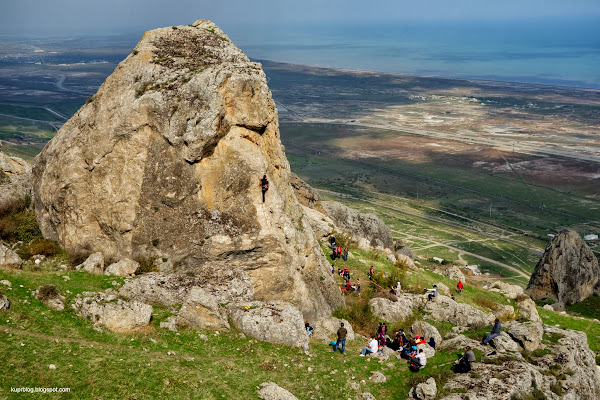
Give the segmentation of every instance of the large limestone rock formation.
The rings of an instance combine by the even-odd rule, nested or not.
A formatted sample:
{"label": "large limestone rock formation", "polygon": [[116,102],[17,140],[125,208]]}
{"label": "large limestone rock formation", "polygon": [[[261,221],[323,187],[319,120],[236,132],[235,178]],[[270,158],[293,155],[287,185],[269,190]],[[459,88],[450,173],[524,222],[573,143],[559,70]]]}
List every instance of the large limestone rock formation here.
{"label": "large limestone rock formation", "polygon": [[31,171],[31,166],[23,160],[17,157],[12,157],[5,155],[2,151],[2,143],[0,140],[0,209],[14,201],[21,200],[31,192],[31,182],[32,178]]}
{"label": "large limestone rock formation", "polygon": [[569,304],[578,302],[593,294],[600,295],[600,271],[598,260],[577,232],[570,230],[563,230],[550,241],[542,257],[536,266],[528,284],[527,292],[532,299],[553,299],[560,303]]}
{"label": "large limestone rock formation", "polygon": [[[34,168],[34,199],[39,224],[45,236],[58,241],[67,251],[89,253],[101,251],[108,260],[151,258],[169,261],[175,270],[202,275],[204,265],[210,264],[212,268],[242,268],[253,280],[255,298],[259,300],[284,300],[299,308],[307,318],[326,316],[343,301],[329,273],[326,262],[290,185],[291,173],[279,136],[277,113],[260,64],[251,62],[218,27],[208,21],[198,21],[190,26],[168,27],[147,32],[132,52],[107,79],[93,98],[68,121],[37,158]],[[271,184],[263,204],[259,182],[264,173]]]}

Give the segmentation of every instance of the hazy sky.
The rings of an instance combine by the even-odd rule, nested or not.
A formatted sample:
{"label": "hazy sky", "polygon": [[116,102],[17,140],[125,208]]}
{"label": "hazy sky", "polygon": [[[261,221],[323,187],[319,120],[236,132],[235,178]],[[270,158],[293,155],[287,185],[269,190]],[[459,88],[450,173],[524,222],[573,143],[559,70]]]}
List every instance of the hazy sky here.
{"label": "hazy sky", "polygon": [[27,33],[48,32],[84,33],[149,29],[163,26],[188,24],[197,19],[210,19],[225,29],[240,25],[244,26],[309,22],[387,22],[407,20],[508,19],[581,16],[600,18],[600,0],[350,0],[46,0],[0,0],[0,31],[18,31]]}

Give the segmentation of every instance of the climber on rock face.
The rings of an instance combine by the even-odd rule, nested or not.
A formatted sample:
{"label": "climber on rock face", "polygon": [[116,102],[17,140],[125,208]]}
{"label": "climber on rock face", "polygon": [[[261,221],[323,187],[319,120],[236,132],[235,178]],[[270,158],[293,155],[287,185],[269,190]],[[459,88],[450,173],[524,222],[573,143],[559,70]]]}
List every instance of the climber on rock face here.
{"label": "climber on rock face", "polygon": [[262,191],[262,198],[263,204],[265,201],[265,194],[268,189],[268,187],[269,183],[265,174],[261,180],[260,179],[260,184]]}

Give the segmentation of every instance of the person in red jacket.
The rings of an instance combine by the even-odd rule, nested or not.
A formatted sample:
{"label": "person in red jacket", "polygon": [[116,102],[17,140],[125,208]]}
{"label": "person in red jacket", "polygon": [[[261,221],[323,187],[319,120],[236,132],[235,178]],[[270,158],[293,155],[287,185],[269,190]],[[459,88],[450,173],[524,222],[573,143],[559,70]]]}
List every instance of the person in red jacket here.
{"label": "person in red jacket", "polygon": [[464,286],[461,280],[459,280],[457,286],[458,292],[460,295],[463,290],[464,290]]}

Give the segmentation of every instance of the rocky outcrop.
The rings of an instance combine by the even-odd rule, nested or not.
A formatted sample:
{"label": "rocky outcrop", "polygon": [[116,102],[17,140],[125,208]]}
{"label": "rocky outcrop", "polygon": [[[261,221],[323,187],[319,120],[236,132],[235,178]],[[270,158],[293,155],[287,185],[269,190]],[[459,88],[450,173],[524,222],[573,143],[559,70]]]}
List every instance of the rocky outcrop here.
{"label": "rocky outcrop", "polygon": [[412,337],[417,335],[421,336],[424,340],[429,341],[433,337],[435,341],[438,346],[442,343],[442,338],[439,332],[435,327],[424,321],[417,321],[410,327],[410,333]]}
{"label": "rocky outcrop", "polygon": [[424,382],[419,384],[415,387],[410,390],[409,394],[409,398],[413,399],[424,400],[434,400],[437,396],[437,388],[435,380],[432,376]]}
{"label": "rocky outcrop", "polygon": [[458,282],[459,280],[463,282],[463,283],[467,283],[464,275],[458,266],[451,266],[444,271],[444,275],[448,276],[449,278]]}
{"label": "rocky outcrop", "polygon": [[423,305],[426,300],[424,296],[405,294],[401,294],[395,302],[384,298],[372,298],[369,302],[369,306],[373,314],[380,319],[390,322],[398,322],[404,320],[413,313],[413,311]]}
{"label": "rocky outcrop", "polygon": [[394,244],[390,229],[385,224],[382,220],[372,213],[365,214],[334,201],[323,201],[322,205],[328,216],[339,229],[352,235],[354,240],[364,247],[390,249],[394,250]]}
{"label": "rocky outcrop", "polygon": [[134,275],[140,266],[139,262],[126,258],[114,263],[109,265],[104,272],[106,276],[107,275],[122,276],[122,277]]}
{"label": "rocky outcrop", "polygon": [[334,233],[336,228],[333,222],[330,218],[316,210],[309,208],[305,206],[302,206],[305,218],[307,219],[314,233],[317,238],[322,238],[327,237]]}
{"label": "rocky outcrop", "polygon": [[496,281],[491,284],[491,291],[499,292],[512,299],[515,299],[520,296],[524,294],[523,288],[519,286],[506,283],[502,281]]}
{"label": "rocky outcrop", "polygon": [[446,296],[438,295],[434,301],[430,301],[426,303],[424,310],[431,313],[431,318],[440,321],[448,321],[456,325],[477,329],[492,326],[495,318],[493,314],[484,312],[467,304],[457,302]]}
{"label": "rocky outcrop", "polygon": [[7,311],[10,307],[10,302],[7,297],[7,296],[1,293],[0,294],[0,311]]}
{"label": "rocky outcrop", "polygon": [[185,301],[176,318],[176,324],[179,326],[188,326],[206,329],[228,329],[230,328],[224,308],[219,305],[215,297],[208,293],[200,287],[192,287]]}
{"label": "rocky outcrop", "polygon": [[521,318],[529,321],[536,322],[542,322],[542,321],[537,310],[535,302],[527,296],[522,297],[518,298],[516,304],[519,310],[519,314]]}
{"label": "rocky outcrop", "polygon": [[[66,123],[36,159],[34,170],[34,198],[38,222],[45,237],[56,240],[68,251],[76,253],[101,251],[107,259],[165,258],[172,262],[174,271],[203,275],[207,265],[243,269],[252,279],[255,298],[262,300],[283,300],[293,304],[311,319],[330,315],[331,310],[343,304],[340,292],[327,272],[328,267],[290,184],[291,172],[280,140],[276,108],[260,64],[252,62],[230,40],[225,33],[210,21],[197,21],[189,26],[169,27],[146,32],[133,51],[106,80],[95,95]],[[266,174],[270,186],[263,203],[259,181]]]}
{"label": "rocky outcrop", "polygon": [[337,339],[337,331],[340,327],[340,323],[344,323],[344,326],[348,332],[346,337],[349,342],[355,339],[355,334],[351,325],[347,320],[335,318],[336,317],[330,317],[328,318],[324,318],[318,321],[314,325],[314,331],[313,336],[318,339],[326,340],[328,342],[333,339]]}
{"label": "rocky outcrop", "polygon": [[537,264],[531,277],[526,291],[533,300],[544,299],[551,299],[564,304],[576,303],[583,300],[593,294],[600,295],[600,268],[596,257],[577,232],[570,230],[563,230],[550,241],[543,255]]}
{"label": "rocky outcrop", "polygon": [[501,334],[490,341],[490,344],[500,353],[508,352],[519,353],[519,347],[517,343],[505,332],[501,332]]}
{"label": "rocky outcrop", "polygon": [[228,307],[228,312],[234,325],[244,333],[260,340],[296,347],[303,347],[308,344],[309,339],[304,327],[302,314],[294,307],[287,303],[278,301],[265,303],[257,301],[253,301],[245,304],[241,303]]}
{"label": "rocky outcrop", "polygon": [[104,274],[104,257],[101,252],[97,252],[92,254],[81,264],[75,267],[76,270],[82,270],[89,273],[94,274]]}
{"label": "rocky outcrop", "polygon": [[39,286],[33,294],[35,298],[41,301],[48,307],[56,311],[62,311],[65,306],[66,298],[62,296],[60,292],[56,286],[50,284]]}
{"label": "rocky outcrop", "polygon": [[253,297],[253,284],[248,274],[239,268],[206,268],[202,276],[195,275],[179,274],[147,273],[134,278],[129,278],[119,290],[119,295],[125,298],[140,301],[147,303],[168,306],[183,304],[193,287],[200,287],[213,296],[220,303],[230,303],[240,301],[250,301]]}
{"label": "rocky outcrop", "polygon": [[0,267],[4,267],[19,268],[23,265],[23,261],[16,252],[10,249],[10,248],[0,241]]}
{"label": "rocky outcrop", "polygon": [[91,292],[85,292],[76,297],[72,306],[78,315],[89,320],[93,323],[102,325],[115,332],[126,332],[139,330],[145,328],[149,325],[152,312],[152,306],[136,301],[125,301],[118,298],[116,294]]}
{"label": "rocky outcrop", "polygon": [[0,208],[7,206],[12,202],[20,201],[31,194],[32,179],[31,166],[23,160],[17,157],[12,157],[5,155],[2,151],[2,144],[0,140]]}
{"label": "rocky outcrop", "polygon": [[543,324],[528,322],[526,323],[513,323],[510,327],[508,333],[512,338],[516,342],[524,349],[528,351],[533,351],[539,348],[542,342],[543,328]]}
{"label": "rocky outcrop", "polygon": [[294,173],[292,173],[290,183],[295,193],[296,197],[301,205],[319,212],[325,215],[325,211],[322,206],[322,200],[317,190],[316,190],[301,179]]}
{"label": "rocky outcrop", "polygon": [[295,396],[285,389],[272,382],[266,382],[261,384],[260,388],[257,392],[259,397],[264,400],[298,400]]}

